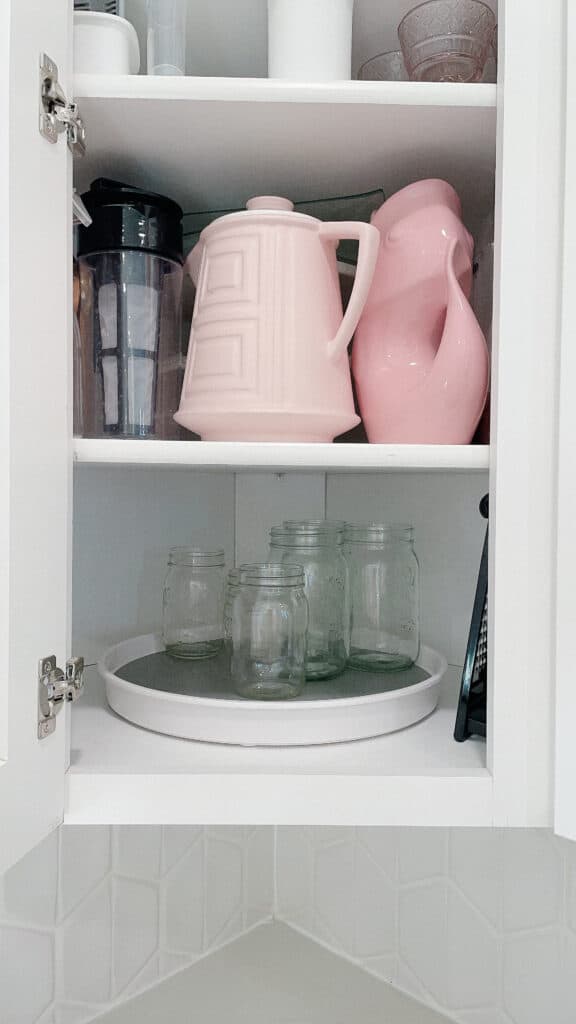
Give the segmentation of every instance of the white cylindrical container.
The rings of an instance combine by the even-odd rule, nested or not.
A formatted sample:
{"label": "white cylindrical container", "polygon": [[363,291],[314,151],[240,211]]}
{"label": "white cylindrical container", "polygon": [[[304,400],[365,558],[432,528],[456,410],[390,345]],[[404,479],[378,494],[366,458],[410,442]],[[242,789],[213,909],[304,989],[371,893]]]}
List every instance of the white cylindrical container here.
{"label": "white cylindrical container", "polygon": [[147,0],[147,75],[184,75],[186,54],[186,20],[187,0]]}
{"label": "white cylindrical container", "polygon": [[346,80],[351,78],[352,21],[354,0],[268,0],[268,74],[270,78],[310,81]]}
{"label": "white cylindrical container", "polygon": [[138,39],[135,29],[130,22],[116,15],[90,11],[75,11],[73,21],[74,70],[75,74],[138,74],[140,63],[140,57]]}

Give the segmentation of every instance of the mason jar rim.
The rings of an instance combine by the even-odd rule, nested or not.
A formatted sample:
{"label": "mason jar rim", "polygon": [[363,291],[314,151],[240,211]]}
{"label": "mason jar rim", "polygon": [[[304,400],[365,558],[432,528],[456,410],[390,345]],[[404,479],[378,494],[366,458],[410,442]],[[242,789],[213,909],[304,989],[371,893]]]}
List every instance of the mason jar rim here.
{"label": "mason jar rim", "polygon": [[170,548],[168,563],[170,565],[178,565],[192,567],[223,567],[225,564],[225,554],[224,549],[219,548],[215,549],[204,549],[193,546],[175,546]]}
{"label": "mason jar rim", "polygon": [[366,523],[364,524],[347,524],[344,540],[354,543],[368,543],[388,540],[403,541],[414,541],[414,528],[411,524],[403,523]]}
{"label": "mason jar rim", "polygon": [[292,586],[303,586],[305,581],[304,568],[298,564],[290,564],[266,562],[241,565],[239,571],[240,575],[239,580],[240,585],[287,587]]}
{"label": "mason jar rim", "polygon": [[284,520],[281,527],[293,531],[312,532],[316,530],[324,530],[334,532],[343,532],[348,525],[346,521],[319,519],[312,519],[308,520]]}
{"label": "mason jar rim", "polygon": [[278,545],[283,547],[324,546],[334,547],[339,545],[339,539],[342,535],[342,531],[336,531],[332,529],[317,528],[311,529],[291,529],[284,526],[270,528],[270,541],[272,546]]}

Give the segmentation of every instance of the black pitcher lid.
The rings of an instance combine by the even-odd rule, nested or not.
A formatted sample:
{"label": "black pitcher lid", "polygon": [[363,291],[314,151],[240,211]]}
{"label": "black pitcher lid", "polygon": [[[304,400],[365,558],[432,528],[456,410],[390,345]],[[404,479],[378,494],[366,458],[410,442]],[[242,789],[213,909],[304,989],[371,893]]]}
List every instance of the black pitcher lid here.
{"label": "black pitcher lid", "polygon": [[78,230],[78,256],[112,250],[140,250],[160,255],[178,262],[183,261],[182,209],[176,202],[162,195],[121,182],[105,178],[98,178],[91,183],[90,190],[82,195],[82,199],[93,221],[89,227],[80,226]]}

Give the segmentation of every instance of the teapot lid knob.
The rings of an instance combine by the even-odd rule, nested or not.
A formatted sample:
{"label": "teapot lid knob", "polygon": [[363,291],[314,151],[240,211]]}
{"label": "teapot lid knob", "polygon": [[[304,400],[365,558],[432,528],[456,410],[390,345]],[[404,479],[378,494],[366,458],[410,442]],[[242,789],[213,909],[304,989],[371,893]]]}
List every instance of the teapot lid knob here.
{"label": "teapot lid knob", "polygon": [[258,196],[250,199],[246,204],[247,210],[263,210],[270,211],[274,210],[291,211],[295,208],[293,202],[285,198],[277,196]]}

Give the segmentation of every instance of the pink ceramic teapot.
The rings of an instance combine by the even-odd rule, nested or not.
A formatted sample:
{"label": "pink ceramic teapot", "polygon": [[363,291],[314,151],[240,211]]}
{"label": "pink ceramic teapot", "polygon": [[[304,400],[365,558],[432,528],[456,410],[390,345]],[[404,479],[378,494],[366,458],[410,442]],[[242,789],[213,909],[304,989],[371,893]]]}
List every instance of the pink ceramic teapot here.
{"label": "pink ceramic teapot", "polygon": [[[197,288],[186,371],[180,406],[174,419],[206,440],[279,441],[328,441],[359,423],[354,407],[347,350],[369,290],[378,254],[379,234],[374,226],[357,222],[326,223],[294,211],[291,201],[278,197],[258,197],[248,201],[247,210],[221,217],[204,229],[186,264]],[[336,261],[336,243],[343,238],[360,240],[358,266],[351,298],[343,317]]]}
{"label": "pink ceramic teapot", "polygon": [[425,180],[406,187],[387,200],[371,219],[380,232],[380,251],[371,290],[355,336],[352,365],[361,413],[370,442],[463,444],[471,442],[486,402],[489,373],[489,358],[485,339],[469,303],[472,275],[473,240],[462,223],[460,201],[452,186],[442,180]]}

